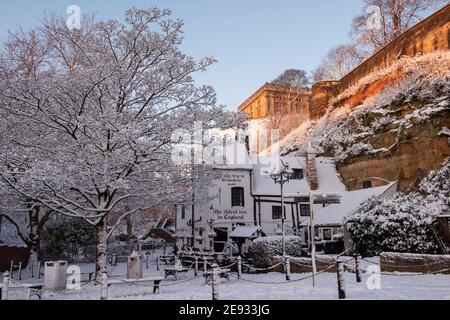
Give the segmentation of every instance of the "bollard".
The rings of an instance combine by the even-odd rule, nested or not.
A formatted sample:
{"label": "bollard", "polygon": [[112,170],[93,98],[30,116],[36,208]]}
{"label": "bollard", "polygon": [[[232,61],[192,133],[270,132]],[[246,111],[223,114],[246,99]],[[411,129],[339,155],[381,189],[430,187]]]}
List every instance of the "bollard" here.
{"label": "bollard", "polygon": [[205,256],[203,259],[203,272],[206,273],[207,271],[207,262]]}
{"label": "bollard", "polygon": [[101,300],[108,300],[109,298],[109,290],[108,281],[108,277],[107,272],[105,267],[102,272],[102,274],[101,281],[102,279],[101,288]]}
{"label": "bollard", "polygon": [[159,255],[156,259],[157,272],[158,271],[160,270],[159,261]]}
{"label": "bollard", "polygon": [[240,279],[242,274],[242,259],[239,255],[237,258],[237,265],[238,279]]}
{"label": "bollard", "polygon": [[198,261],[198,257],[195,257],[195,265],[194,270],[194,274],[197,278],[198,272],[198,266],[199,268]]}
{"label": "bollard", "polygon": [[3,286],[2,293],[0,299],[3,300],[8,300],[8,296],[10,280],[10,274],[7,270],[3,275]]}
{"label": "bollard", "polygon": [[19,262],[18,269],[19,267],[18,272],[18,280],[21,280],[22,266],[22,262]]}
{"label": "bollard", "polygon": [[338,291],[339,299],[345,299],[346,297],[345,289],[344,274],[344,265],[342,260],[343,259],[339,257],[336,261],[337,265],[337,273]]}
{"label": "bollard", "polygon": [[150,269],[149,268],[150,252],[148,251],[147,250],[145,254],[146,258],[145,262],[146,264],[146,269]]}
{"label": "bollard", "polygon": [[211,280],[212,286],[212,300],[215,301],[219,300],[219,290],[220,282],[219,267],[215,262],[212,266],[212,282]]}
{"label": "bollard", "polygon": [[117,266],[117,254],[113,254],[111,260],[111,266]]}
{"label": "bollard", "polygon": [[356,281],[357,283],[361,283],[362,282],[361,275],[360,265],[359,261],[359,257],[356,253],[354,256],[355,262],[355,267]]}
{"label": "bollard", "polygon": [[286,258],[285,261],[286,277],[286,281],[290,281],[290,272],[291,274],[290,266],[290,262],[289,258]]}
{"label": "bollard", "polygon": [[40,262],[38,262],[38,278],[42,277],[41,276],[41,271],[42,263]]}

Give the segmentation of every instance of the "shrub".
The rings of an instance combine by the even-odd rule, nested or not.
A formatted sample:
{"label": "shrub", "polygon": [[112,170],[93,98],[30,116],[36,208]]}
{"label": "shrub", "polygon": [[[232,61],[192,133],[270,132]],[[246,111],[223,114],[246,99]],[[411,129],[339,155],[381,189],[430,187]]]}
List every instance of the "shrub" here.
{"label": "shrub", "polygon": [[[266,268],[272,266],[272,258],[278,255],[282,255],[282,236],[273,236],[269,237],[264,237],[254,240],[249,250],[249,255],[252,260],[255,267],[262,268]],[[286,255],[294,257],[300,257],[303,241],[300,237],[292,236],[285,236],[285,245]]]}
{"label": "shrub", "polygon": [[364,202],[344,220],[344,224],[349,232],[354,243],[357,251],[364,256],[372,256],[379,255],[382,251],[397,252],[422,253],[434,253],[438,250],[431,232],[431,226],[433,215],[425,198],[417,193],[413,193],[407,194],[399,193],[391,197],[373,197]]}
{"label": "shrub", "polygon": [[54,215],[47,223],[44,228],[42,238],[40,255],[42,260],[66,260],[70,262],[92,262],[95,258],[95,245],[96,239],[95,232],[95,228],[84,220],[60,215]]}

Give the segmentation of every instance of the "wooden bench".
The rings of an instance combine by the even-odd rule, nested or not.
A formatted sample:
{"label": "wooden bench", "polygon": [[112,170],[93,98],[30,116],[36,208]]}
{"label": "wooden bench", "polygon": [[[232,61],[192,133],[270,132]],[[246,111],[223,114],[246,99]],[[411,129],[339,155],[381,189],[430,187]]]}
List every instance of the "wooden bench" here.
{"label": "wooden bench", "polygon": [[80,276],[81,276],[87,275],[88,277],[87,278],[89,279],[85,280],[81,280],[82,284],[83,283],[91,282],[93,279],[94,274],[95,276],[95,271],[93,272],[85,272],[80,274]]}
{"label": "wooden bench", "polygon": [[175,256],[160,256],[158,257],[159,261],[160,261],[167,265],[171,265],[175,263]]}
{"label": "wooden bench", "polygon": [[162,277],[146,277],[148,278],[136,279],[108,279],[108,284],[107,282],[108,289],[108,293],[109,291],[111,286],[116,285],[122,284],[123,285],[127,284],[140,283],[149,282],[153,282],[153,292],[154,294],[158,293],[159,295],[160,291],[160,282],[165,279]]}
{"label": "wooden bench", "polygon": [[177,268],[173,267],[175,268],[168,268],[164,269],[165,273],[165,278],[166,280],[169,276],[173,276],[174,277],[176,281],[178,281],[178,277],[181,272],[181,274],[185,274],[191,269],[189,268]]}
{"label": "wooden bench", "polygon": [[[44,284],[42,283],[36,283],[34,284],[23,284],[19,285],[15,284],[10,284],[8,288],[11,289],[24,288],[28,289],[27,298],[27,300],[29,300],[31,296],[37,296],[40,301],[42,298]],[[4,284],[0,284],[0,300],[4,299],[3,296],[3,290]]]}
{"label": "wooden bench", "polygon": [[[231,270],[229,269],[219,269],[219,277],[222,278],[227,279],[229,282],[230,280],[230,274]],[[210,284],[212,281],[212,277],[213,273],[212,270],[204,273],[203,275],[205,278],[205,284]]]}

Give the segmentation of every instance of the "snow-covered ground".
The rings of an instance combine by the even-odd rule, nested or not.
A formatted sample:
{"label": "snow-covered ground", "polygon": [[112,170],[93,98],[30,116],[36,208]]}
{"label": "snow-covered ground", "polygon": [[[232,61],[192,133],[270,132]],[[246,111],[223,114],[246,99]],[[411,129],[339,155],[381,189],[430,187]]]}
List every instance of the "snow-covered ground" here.
{"label": "snow-covered ground", "polygon": [[[233,273],[230,281],[223,279],[220,288],[220,299],[237,300],[299,300],[338,299],[337,290],[337,278],[335,273],[323,273],[316,276],[316,286],[313,287],[311,278],[299,281],[294,281],[309,276],[311,274],[292,274],[291,278],[294,282],[286,283],[284,275],[279,273],[271,273],[267,274],[244,274],[240,281]],[[381,275],[381,290],[369,290],[366,284],[369,274],[362,274],[362,283],[356,283],[354,274],[346,272],[345,280],[347,299],[387,300],[392,299],[422,299],[426,300],[439,299],[450,299],[450,275],[417,275],[413,274]],[[171,279],[161,282],[161,294],[152,294],[152,284],[131,285],[127,284],[113,286],[110,295],[110,299],[161,300],[211,300],[211,286],[206,285],[201,271],[196,279],[192,269],[186,277],[180,278],[178,283]],[[100,299],[100,287],[88,282],[78,290],[69,290],[45,296],[46,299],[70,300],[77,299]],[[115,267],[110,267],[110,275],[124,275],[126,271],[126,265],[122,263]],[[161,268],[161,272],[156,270],[156,265],[152,264],[149,269],[144,269],[144,276],[163,275],[164,264]],[[10,293],[10,299],[24,299],[26,295],[26,290],[13,289]],[[80,265],[83,272],[93,271],[93,265]],[[365,268],[369,265],[365,261],[361,266]],[[26,277],[22,282],[30,282]],[[264,284],[254,282],[270,282]]]}

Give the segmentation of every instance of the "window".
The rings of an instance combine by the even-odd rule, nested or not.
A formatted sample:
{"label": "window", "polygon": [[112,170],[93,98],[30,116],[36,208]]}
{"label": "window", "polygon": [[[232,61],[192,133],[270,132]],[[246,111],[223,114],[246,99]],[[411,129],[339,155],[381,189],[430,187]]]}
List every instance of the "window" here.
{"label": "window", "polygon": [[295,180],[300,180],[304,178],[303,171],[303,169],[292,169],[293,171],[292,179]]}
{"label": "window", "polygon": [[272,206],[272,219],[276,220],[278,219],[282,219],[282,211],[281,206]]}
{"label": "window", "polygon": [[300,204],[300,214],[302,217],[306,217],[310,216],[310,205],[308,204]]}
{"label": "window", "polygon": [[232,206],[235,207],[244,207],[244,188],[240,187],[234,187],[231,189],[232,197]]}
{"label": "window", "polygon": [[332,240],[332,230],[330,229],[323,229],[323,240]]}
{"label": "window", "polygon": [[372,188],[372,181],[368,180],[367,181],[363,181],[363,188],[365,189]]}
{"label": "window", "polygon": [[184,220],[185,218],[186,213],[186,209],[185,205],[182,205],[181,210],[181,219]]}

